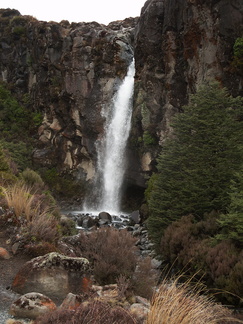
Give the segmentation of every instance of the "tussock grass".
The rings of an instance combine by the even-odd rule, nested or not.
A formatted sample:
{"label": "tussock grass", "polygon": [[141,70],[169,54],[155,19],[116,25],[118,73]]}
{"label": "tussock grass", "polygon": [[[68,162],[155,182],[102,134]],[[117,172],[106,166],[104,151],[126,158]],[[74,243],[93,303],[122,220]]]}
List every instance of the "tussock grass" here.
{"label": "tussock grass", "polygon": [[25,184],[19,183],[17,183],[12,186],[10,186],[6,188],[2,187],[2,191],[4,195],[5,200],[7,204],[8,208],[13,208],[14,213],[17,220],[21,220],[19,219],[24,216],[28,222],[31,220],[33,213],[33,205],[34,195],[31,194],[31,188],[29,187]]}
{"label": "tussock grass", "polygon": [[232,318],[231,313],[227,308],[214,302],[213,298],[208,296],[203,295],[203,289],[200,284],[192,285],[190,280],[184,283],[179,283],[180,277],[179,277],[173,281],[164,280],[155,294],[152,300],[151,307],[147,319],[146,324],[210,324],[243,323],[243,322]]}
{"label": "tussock grass", "polygon": [[14,215],[17,222],[22,228],[27,236],[38,241],[54,242],[58,239],[59,235],[58,225],[58,221],[54,215],[53,216],[54,207],[50,206],[43,206],[43,199],[32,193],[32,187],[25,184],[20,181],[12,186],[6,187],[7,188],[2,187],[2,192],[7,205],[9,209],[13,209]]}

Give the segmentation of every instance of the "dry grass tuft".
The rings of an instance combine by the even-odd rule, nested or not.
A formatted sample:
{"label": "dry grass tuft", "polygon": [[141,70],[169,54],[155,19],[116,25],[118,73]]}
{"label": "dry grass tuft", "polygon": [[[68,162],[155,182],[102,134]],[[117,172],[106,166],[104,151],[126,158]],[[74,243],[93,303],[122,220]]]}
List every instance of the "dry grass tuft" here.
{"label": "dry grass tuft", "polygon": [[6,203],[7,203],[8,208],[13,208],[16,217],[18,221],[23,216],[25,217],[27,221],[30,221],[32,217],[33,213],[33,205],[34,195],[31,194],[31,188],[24,184],[17,183],[12,186],[10,186],[6,188],[2,187],[2,189]]}
{"label": "dry grass tuft", "polygon": [[212,298],[202,294],[202,289],[199,284],[192,286],[190,280],[184,283],[179,283],[180,277],[171,282],[164,280],[160,286],[158,291],[154,296],[151,305],[146,324],[203,324],[216,324],[229,323],[232,321],[235,323],[243,323],[243,322],[233,319],[229,310],[221,305],[214,302]]}
{"label": "dry grass tuft", "polygon": [[22,234],[37,242],[40,241],[44,241],[53,243],[58,239],[59,235],[58,225],[58,221],[54,215],[53,216],[54,207],[46,206],[43,203],[43,199],[37,195],[32,193],[32,187],[22,183],[23,182],[19,182],[6,188],[2,187],[2,191],[4,196],[5,201],[9,209],[12,209],[14,214],[15,220],[22,230]]}

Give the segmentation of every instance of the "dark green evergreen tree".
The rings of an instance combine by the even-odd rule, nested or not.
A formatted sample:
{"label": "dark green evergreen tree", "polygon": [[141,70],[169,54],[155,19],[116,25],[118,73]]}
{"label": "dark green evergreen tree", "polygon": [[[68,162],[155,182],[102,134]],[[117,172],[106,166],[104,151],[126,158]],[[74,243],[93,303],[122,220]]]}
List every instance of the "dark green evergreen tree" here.
{"label": "dark green evergreen tree", "polygon": [[171,223],[184,215],[193,214],[199,221],[205,213],[213,211],[225,212],[231,200],[228,193],[230,184],[234,174],[239,169],[242,158],[242,148],[243,136],[242,113],[243,103],[242,98],[232,98],[216,81],[201,87],[196,94],[192,95],[183,113],[177,114],[173,122],[174,136],[165,144],[158,160],[158,174],[153,183],[148,194],[148,202],[150,215],[148,221],[149,234],[158,244],[165,228]]}
{"label": "dark green evergreen tree", "polygon": [[243,171],[236,173],[236,179],[232,181],[231,191],[230,194],[231,202],[228,209],[228,213],[220,215],[219,221],[221,228],[221,233],[216,236],[219,240],[232,240],[236,246],[243,247]]}
{"label": "dark green evergreen tree", "polygon": [[4,153],[4,150],[0,142],[0,172],[6,172],[10,171],[10,169],[9,165],[7,161],[7,159]]}

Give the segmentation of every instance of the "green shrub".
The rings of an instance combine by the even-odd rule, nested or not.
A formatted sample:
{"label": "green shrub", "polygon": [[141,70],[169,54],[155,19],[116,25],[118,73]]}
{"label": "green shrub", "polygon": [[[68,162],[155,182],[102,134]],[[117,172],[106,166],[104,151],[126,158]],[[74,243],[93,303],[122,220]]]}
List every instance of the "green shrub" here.
{"label": "green shrub", "polygon": [[231,185],[229,193],[231,200],[230,204],[228,208],[227,213],[220,215],[219,221],[220,229],[220,233],[216,236],[218,240],[229,240],[233,241],[235,245],[242,249],[243,245],[243,171],[236,173],[235,179],[231,181]]}
{"label": "green shrub", "polygon": [[22,26],[17,26],[15,27],[14,27],[12,31],[14,34],[18,36],[25,35],[26,32],[26,28]]}
{"label": "green shrub", "polygon": [[11,159],[15,162],[19,171],[24,170],[27,166],[31,166],[32,162],[31,161],[31,155],[33,148],[31,144],[32,143],[27,143],[20,140],[21,141],[10,141],[10,139],[6,140],[2,140],[1,142],[3,147],[7,150],[9,154]]}
{"label": "green shrub", "polygon": [[71,236],[76,235],[78,231],[77,232],[76,226],[76,222],[71,219],[67,217],[61,217],[60,222],[60,229],[62,236]]}
{"label": "green shrub", "polygon": [[40,175],[35,171],[28,168],[24,170],[20,176],[22,176],[21,177],[27,185],[31,187],[35,190],[42,190],[45,188],[45,184]]}
{"label": "green shrub", "polygon": [[56,195],[60,197],[71,198],[77,196],[81,197],[84,193],[85,192],[84,183],[83,183],[72,178],[72,176],[70,175],[64,174],[66,175],[59,174],[56,168],[52,168],[50,169],[44,169],[40,170],[40,173],[44,181],[49,187],[52,192]]}
{"label": "green shrub", "polygon": [[27,19],[25,17],[21,16],[14,16],[11,20],[10,22],[11,26],[16,26],[20,25],[21,26],[25,26],[27,23]]}
{"label": "green shrub", "polygon": [[145,146],[149,146],[157,144],[156,143],[156,139],[147,131],[146,130],[143,134],[143,141]]}
{"label": "green shrub", "polygon": [[4,152],[3,146],[0,143],[0,171],[3,172],[10,172],[10,169],[9,164],[7,160],[6,156]]}
{"label": "green shrub", "polygon": [[242,75],[243,71],[243,37],[238,37],[240,38],[237,38],[234,44],[233,51],[233,65]]}

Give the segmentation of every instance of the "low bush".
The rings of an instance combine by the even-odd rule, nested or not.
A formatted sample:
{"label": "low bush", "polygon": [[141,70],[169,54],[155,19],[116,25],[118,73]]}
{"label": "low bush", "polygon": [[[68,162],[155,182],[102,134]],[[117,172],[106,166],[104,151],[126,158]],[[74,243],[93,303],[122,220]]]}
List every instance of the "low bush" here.
{"label": "low bush", "polygon": [[217,214],[205,216],[203,220],[197,222],[192,215],[182,217],[180,220],[174,222],[165,230],[164,235],[161,241],[161,247],[160,252],[165,260],[177,271],[186,271],[190,275],[197,273],[198,277],[203,277],[204,281],[210,289],[218,290],[217,299],[224,303],[237,306],[241,305],[242,301],[240,297],[243,295],[243,264],[242,260],[243,254],[242,250],[235,245],[232,241],[226,240],[219,242],[214,238],[218,231],[219,226]]}
{"label": "low bush", "polygon": [[47,242],[55,243],[58,239],[60,235],[58,227],[58,222],[56,218],[50,213],[51,212],[47,210],[40,213],[38,213],[34,214],[30,222],[29,221],[25,228],[26,230],[26,236],[28,236],[31,241],[38,242],[42,241]]}
{"label": "low bush", "polygon": [[43,168],[39,170],[42,178],[44,181],[48,186],[55,196],[67,199],[67,198],[80,197],[84,196],[85,192],[85,182],[80,180],[78,182],[72,175],[68,174],[60,174],[56,168],[48,169]]}
{"label": "low bush", "polygon": [[148,298],[152,296],[152,290],[156,282],[156,278],[151,269],[151,259],[149,258],[144,260],[140,259],[138,249],[135,245],[137,239],[132,236],[127,230],[119,230],[112,228],[102,228],[98,230],[87,234],[81,232],[80,237],[80,247],[82,256],[87,258],[93,265],[94,277],[99,285],[110,284],[120,282],[121,290],[124,290],[124,283],[126,292],[129,296],[132,293]]}
{"label": "low bush", "polygon": [[44,182],[39,174],[35,171],[28,168],[22,172],[21,177],[26,184],[35,190],[42,190],[46,187],[45,186]]}
{"label": "low bush", "polygon": [[137,259],[135,254],[136,250],[135,243],[136,239],[132,237],[130,233],[125,230],[120,231],[113,228],[102,228],[87,235],[82,231],[80,235],[80,245],[83,256],[93,263],[94,269],[94,277],[99,284],[108,284],[115,283],[117,278],[121,275],[127,277],[131,277],[136,267]]}
{"label": "low bush", "polygon": [[38,243],[30,242],[24,246],[25,250],[25,253],[32,257],[32,258],[44,255],[48,253],[54,252],[58,252],[58,251],[55,245],[51,243],[47,242],[42,242]]}
{"label": "low bush", "polygon": [[142,324],[142,322],[138,320],[127,311],[119,306],[113,307],[109,306],[108,304],[97,301],[84,303],[75,311],[71,310],[61,309],[48,313],[35,321],[34,324],[65,324],[69,323],[76,324],[113,324]]}

